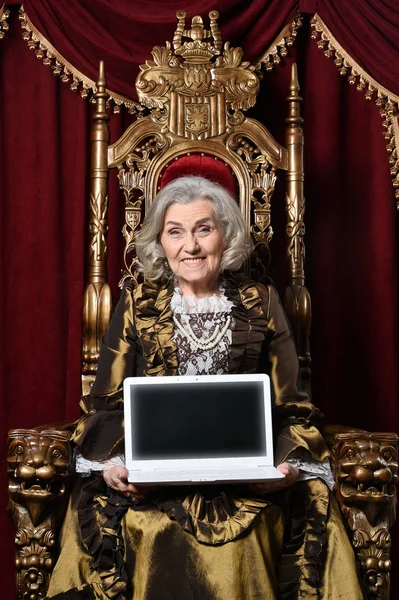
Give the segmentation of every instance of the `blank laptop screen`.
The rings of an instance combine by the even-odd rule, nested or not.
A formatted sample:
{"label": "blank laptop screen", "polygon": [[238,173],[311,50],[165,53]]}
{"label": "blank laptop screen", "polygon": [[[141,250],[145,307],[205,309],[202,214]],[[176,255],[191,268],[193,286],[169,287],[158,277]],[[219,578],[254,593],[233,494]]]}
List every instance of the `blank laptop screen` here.
{"label": "blank laptop screen", "polygon": [[132,454],[134,460],[159,459],[222,458],[227,457],[265,456],[266,451],[264,399],[264,387],[262,381],[244,382],[181,383],[158,385],[134,385],[130,387],[131,400],[132,438]]}

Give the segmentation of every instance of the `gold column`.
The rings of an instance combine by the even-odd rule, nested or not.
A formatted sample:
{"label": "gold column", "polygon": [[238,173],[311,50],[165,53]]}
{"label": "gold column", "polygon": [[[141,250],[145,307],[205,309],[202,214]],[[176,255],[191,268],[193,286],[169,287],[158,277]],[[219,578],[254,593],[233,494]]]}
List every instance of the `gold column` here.
{"label": "gold column", "polygon": [[301,374],[304,379],[310,380],[310,365],[311,361],[309,341],[311,321],[311,302],[310,295],[305,285],[305,273],[304,268],[305,250],[304,241],[305,227],[304,222],[305,202],[303,189],[304,185],[303,152],[304,140],[302,124],[303,120],[300,114],[300,103],[302,99],[299,95],[299,87],[296,64],[294,63],[292,68],[288,99],[288,116],[286,120],[286,143],[288,154],[287,185],[286,201],[288,246],[287,251],[289,272],[288,277],[288,286],[285,293],[285,306],[293,328],[299,361]]}
{"label": "gold column", "polygon": [[96,103],[96,111],[93,116],[93,123],[91,131],[91,160],[90,171],[91,175],[89,215],[89,255],[87,284],[84,292],[83,311],[83,352],[82,391],[83,395],[88,394],[96,372],[101,340],[108,326],[112,312],[112,299],[110,286],[107,282],[107,238],[108,222],[107,218],[108,200],[108,168],[107,157],[109,141],[109,117],[106,110],[106,103],[108,98],[103,61],[101,61],[94,99]]}

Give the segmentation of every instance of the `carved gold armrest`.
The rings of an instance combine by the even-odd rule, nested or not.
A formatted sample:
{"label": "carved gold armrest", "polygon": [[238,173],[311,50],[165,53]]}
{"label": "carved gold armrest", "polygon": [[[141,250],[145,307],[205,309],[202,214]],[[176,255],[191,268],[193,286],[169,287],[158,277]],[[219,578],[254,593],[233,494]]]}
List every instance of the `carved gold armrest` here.
{"label": "carved gold armrest", "polygon": [[38,600],[45,597],[55,560],[55,541],[65,513],[68,496],[68,478],[71,461],[70,432],[54,429],[17,429],[9,431],[7,462],[7,469],[9,480],[9,498],[8,511],[17,528],[15,540],[16,548],[16,600]]}
{"label": "carved gold armrest", "polygon": [[391,537],[389,531],[395,521],[396,511],[396,485],[398,478],[398,436],[393,433],[373,433],[345,428],[332,427],[327,429],[327,440],[333,437],[332,460],[335,483],[334,491],[347,526],[351,534],[352,545],[360,565],[361,580],[366,599],[389,600],[391,562],[390,557]]}

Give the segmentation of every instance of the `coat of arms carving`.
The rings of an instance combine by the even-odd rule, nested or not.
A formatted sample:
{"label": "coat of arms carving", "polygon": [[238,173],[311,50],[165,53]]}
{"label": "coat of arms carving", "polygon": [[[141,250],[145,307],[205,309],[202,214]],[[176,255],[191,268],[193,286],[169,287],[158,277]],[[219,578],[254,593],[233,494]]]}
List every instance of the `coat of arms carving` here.
{"label": "coat of arms carving", "polygon": [[209,104],[187,104],[185,107],[186,111],[185,116],[186,131],[187,130],[197,135],[207,132],[209,130],[210,122],[210,109]]}
{"label": "coat of arms carving", "polygon": [[259,90],[259,80],[254,67],[247,62],[242,62],[243,53],[241,48],[231,48],[228,42],[223,47],[217,21],[218,15],[217,11],[209,12],[210,28],[205,29],[201,16],[193,17],[190,30],[185,29],[185,11],[177,11],[178,24],[173,40],[173,49],[168,41],[165,47],[155,47],[152,53],[153,59],[140,66],[140,72],[135,83],[140,102],[151,109],[151,118],[162,126],[162,133],[168,132],[180,137],[202,140],[222,135],[229,130],[229,124],[235,124],[243,118],[241,111],[246,110],[255,104],[257,94]]}

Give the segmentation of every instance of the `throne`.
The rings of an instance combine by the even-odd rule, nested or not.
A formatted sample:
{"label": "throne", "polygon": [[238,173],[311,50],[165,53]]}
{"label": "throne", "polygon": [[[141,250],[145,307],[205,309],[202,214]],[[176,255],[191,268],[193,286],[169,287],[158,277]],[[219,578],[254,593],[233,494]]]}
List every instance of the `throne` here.
{"label": "throne", "polygon": [[[106,81],[102,62],[93,99],[96,105],[91,136],[91,190],[89,204],[89,266],[83,304],[82,409],[95,377],[101,339],[107,328],[112,312],[111,290],[107,280],[108,174],[111,168],[117,168],[119,184],[125,200],[124,249],[124,269],[120,285],[130,278],[137,285],[139,277],[134,251],[134,240],[145,213],[162,185],[181,174],[200,174],[218,181],[236,193],[243,216],[254,242],[254,254],[244,267],[247,274],[261,281],[266,279],[273,231],[271,221],[271,199],[279,171],[286,171],[286,223],[288,278],[284,301],[295,339],[300,367],[300,386],[310,392],[310,352],[311,298],[305,284],[304,253],[304,211],[303,135],[298,78],[294,64],[288,92],[285,147],[279,144],[262,124],[244,114],[255,103],[260,84],[256,68],[243,60],[242,50],[222,43],[215,10],[209,13],[209,29],[205,29],[201,17],[195,16],[188,31],[183,10],[177,14],[178,23],[173,42],[153,49],[153,58],[141,66],[136,83],[142,113],[114,144],[109,145]],[[73,425],[10,430],[8,452],[10,513],[16,525],[16,568],[17,598],[35,600],[45,597],[56,555],[56,540],[66,506],[72,453],[69,441]],[[395,518],[397,467],[397,435],[385,433],[370,433],[360,430],[331,426],[325,428],[324,435],[331,448],[335,483],[334,491],[359,563],[359,573],[366,598],[389,599],[390,555],[390,530]]]}

